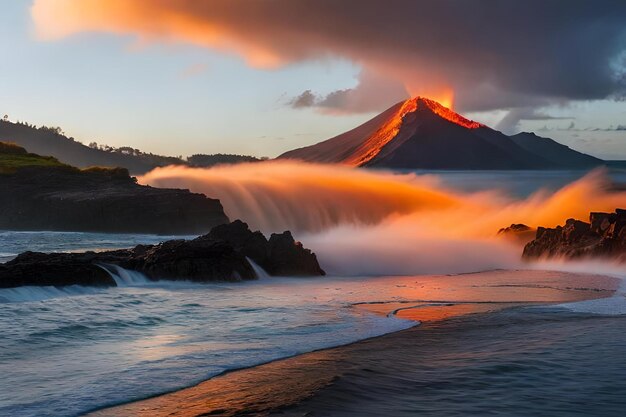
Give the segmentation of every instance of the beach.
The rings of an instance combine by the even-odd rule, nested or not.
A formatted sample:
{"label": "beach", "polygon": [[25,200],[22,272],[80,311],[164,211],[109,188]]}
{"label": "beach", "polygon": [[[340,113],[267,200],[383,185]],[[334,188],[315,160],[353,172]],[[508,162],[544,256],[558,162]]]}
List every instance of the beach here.
{"label": "beach", "polygon": [[94,411],[89,416],[188,416],[211,415],[225,416],[248,415],[310,416],[411,415],[460,415],[493,413],[505,415],[536,415],[540,411],[568,415],[584,409],[603,410],[603,415],[618,415],[625,401],[621,394],[626,387],[619,377],[626,369],[626,360],[618,354],[626,325],[624,317],[578,313],[564,306],[589,300],[613,297],[621,282],[614,278],[585,274],[538,271],[494,271],[484,273],[450,276],[398,278],[394,286],[404,290],[408,299],[358,303],[352,307],[383,315],[394,314],[420,323],[409,329],[330,349],[325,349],[223,374],[189,388],[149,399]]}

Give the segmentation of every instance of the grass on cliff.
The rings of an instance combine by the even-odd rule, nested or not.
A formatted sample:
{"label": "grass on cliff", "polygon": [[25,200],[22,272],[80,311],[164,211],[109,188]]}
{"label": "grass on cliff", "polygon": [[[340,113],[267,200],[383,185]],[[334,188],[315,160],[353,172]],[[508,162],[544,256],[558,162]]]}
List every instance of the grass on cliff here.
{"label": "grass on cliff", "polygon": [[64,168],[64,169],[92,175],[106,175],[112,178],[118,178],[123,179],[130,178],[129,171],[125,168],[91,167],[80,170],[70,165],[65,164],[50,156],[42,156],[28,152],[25,148],[19,146],[11,143],[0,142],[0,174],[13,174],[22,168],[31,167]]}
{"label": "grass on cliff", "polygon": [[127,168],[89,167],[82,170],[67,164],[61,162],[53,156],[43,156],[28,152],[26,149],[12,143],[0,142],[0,174],[13,174],[23,168],[35,167],[52,168],[59,168],[89,175],[105,175],[114,178],[125,179],[130,177]]}
{"label": "grass on cliff", "polygon": [[35,154],[29,153],[23,148],[15,144],[0,142],[0,173],[12,173],[21,168],[37,166],[42,167],[69,167],[71,166],[59,162],[56,158],[48,156],[40,156]]}

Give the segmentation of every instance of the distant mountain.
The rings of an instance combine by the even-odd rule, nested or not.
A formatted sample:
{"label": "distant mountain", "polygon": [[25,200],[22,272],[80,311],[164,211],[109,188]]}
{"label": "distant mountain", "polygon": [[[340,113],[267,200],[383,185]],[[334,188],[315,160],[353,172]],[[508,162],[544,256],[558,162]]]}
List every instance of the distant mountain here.
{"label": "distant mountain", "polygon": [[313,162],[338,163],[361,167],[377,167],[415,169],[581,169],[604,164],[602,160],[578,152],[547,138],[542,138],[529,134],[522,134],[511,137],[477,122],[471,121],[434,101],[423,97],[418,97],[398,103],[376,117],[352,130],[317,144],[283,153],[279,158],[295,159]]}
{"label": "distant mountain", "polygon": [[604,164],[606,162],[597,158],[574,150],[549,138],[541,137],[529,132],[523,132],[510,137],[515,143],[530,152],[540,155],[556,165],[561,165],[565,167],[592,167]]}
{"label": "distant mountain", "polygon": [[268,158],[259,158],[245,155],[229,154],[194,154],[194,155],[187,157],[186,163],[193,167],[210,167],[218,165],[229,165],[241,163],[259,162]]}
{"label": "distant mountain", "polygon": [[68,137],[61,133],[59,128],[35,127],[25,124],[0,121],[0,141],[11,142],[26,148],[33,153],[52,156],[65,163],[82,168],[93,166],[118,167],[127,168],[131,174],[142,174],[160,166],[186,163],[178,158],[149,154],[127,147],[115,149],[109,147],[105,149],[87,146]]}
{"label": "distant mountain", "polygon": [[0,119],[0,141],[13,143],[28,149],[36,154],[52,156],[64,163],[81,168],[85,168],[93,166],[112,167],[124,167],[133,175],[141,175],[157,167],[172,165],[188,165],[196,167],[209,167],[222,164],[230,164],[261,161],[262,159],[250,156],[227,154],[197,154],[185,159],[148,153],[129,147],[116,148],[94,144],[87,146],[63,134],[60,128],[40,127],[39,128],[23,123],[15,123]]}

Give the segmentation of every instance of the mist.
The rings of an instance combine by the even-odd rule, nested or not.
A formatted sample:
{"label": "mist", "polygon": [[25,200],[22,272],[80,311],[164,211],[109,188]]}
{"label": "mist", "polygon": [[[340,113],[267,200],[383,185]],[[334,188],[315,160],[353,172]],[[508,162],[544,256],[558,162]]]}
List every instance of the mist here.
{"label": "mist", "polygon": [[513,223],[523,223],[532,227],[542,226],[551,227],[564,223],[568,218],[587,219],[590,211],[609,211],[626,206],[626,192],[611,190],[611,183],[605,171],[596,170],[556,191],[540,190],[525,198],[513,197],[500,190],[466,193],[447,187],[437,175],[400,174],[391,172],[355,169],[334,165],[308,164],[290,161],[267,161],[269,162],[202,168],[174,166],[155,169],[138,180],[142,183],[158,187],[185,188],[220,199],[229,218],[245,220],[252,229],[258,229],[266,233],[290,230],[317,254],[321,264],[331,275],[391,275],[470,272],[500,268],[521,268],[521,244],[496,236],[498,230]]}

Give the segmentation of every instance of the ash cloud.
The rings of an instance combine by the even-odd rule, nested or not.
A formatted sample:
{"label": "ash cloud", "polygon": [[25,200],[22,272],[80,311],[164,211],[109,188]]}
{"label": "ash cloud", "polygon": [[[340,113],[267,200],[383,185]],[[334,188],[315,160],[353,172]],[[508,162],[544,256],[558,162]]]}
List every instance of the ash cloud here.
{"label": "ash cloud", "polygon": [[[347,59],[389,80],[403,84],[413,94],[429,95],[444,87],[454,90],[456,108],[461,111],[478,111],[542,106],[576,100],[623,98],[625,94],[626,50],[626,2],[622,0],[571,0],[567,2],[555,0],[486,0],[479,2],[468,0],[443,0],[424,2],[409,0],[260,0],[252,2],[240,0],[135,0],[131,2],[114,2],[107,0],[35,0],[32,13],[38,35],[43,39],[54,40],[82,32],[106,32],[125,35],[134,35],[142,40],[189,43],[243,56],[252,66],[271,68],[309,60],[323,60],[332,57]],[[313,105],[344,108],[384,107],[389,97],[375,98],[366,105],[347,98],[352,92],[344,91],[313,101]]]}

